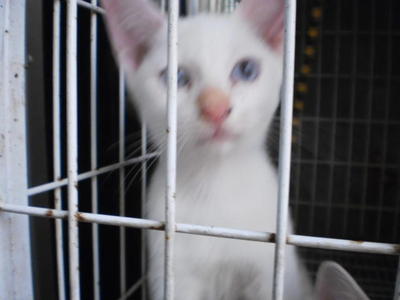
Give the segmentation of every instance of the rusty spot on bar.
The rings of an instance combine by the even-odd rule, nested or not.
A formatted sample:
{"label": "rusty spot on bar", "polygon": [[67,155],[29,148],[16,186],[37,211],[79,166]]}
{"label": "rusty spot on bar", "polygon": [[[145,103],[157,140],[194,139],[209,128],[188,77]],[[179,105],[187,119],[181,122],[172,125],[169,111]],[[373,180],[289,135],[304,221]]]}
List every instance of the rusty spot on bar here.
{"label": "rusty spot on bar", "polygon": [[352,242],[356,244],[361,245],[365,242],[364,241],[358,240],[352,240]]}
{"label": "rusty spot on bar", "polygon": [[75,215],[75,216],[77,220],[82,222],[86,220],[85,219],[81,213],[77,212]]}
{"label": "rusty spot on bar", "polygon": [[400,244],[396,244],[395,246],[394,244],[394,250],[396,254],[400,254]]}
{"label": "rusty spot on bar", "polygon": [[165,225],[163,224],[156,226],[152,226],[148,229],[160,230],[164,230],[165,229]]}
{"label": "rusty spot on bar", "polygon": [[46,211],[45,216],[49,217],[53,217],[54,216],[53,211],[49,209],[49,210]]}
{"label": "rusty spot on bar", "polygon": [[271,233],[267,241],[268,242],[275,243],[276,241],[276,234],[275,233]]}

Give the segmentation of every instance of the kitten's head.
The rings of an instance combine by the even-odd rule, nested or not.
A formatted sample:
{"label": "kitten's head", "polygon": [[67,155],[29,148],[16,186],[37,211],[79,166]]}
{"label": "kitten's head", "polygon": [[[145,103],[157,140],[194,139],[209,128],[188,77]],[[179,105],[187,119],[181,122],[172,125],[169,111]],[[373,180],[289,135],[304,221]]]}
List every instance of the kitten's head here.
{"label": "kitten's head", "polygon": [[327,261],[322,263],[318,271],[314,299],[317,300],[370,300],[352,277],[346,270],[336,263],[331,261]]}
{"label": "kitten's head", "polygon": [[[236,12],[230,15],[201,15],[181,19],[179,23],[178,48],[178,141],[185,144],[183,148],[193,150],[204,149],[208,152],[225,152],[230,150],[262,145],[266,132],[278,103],[282,64],[281,54],[283,25],[283,0],[243,0]],[[158,144],[162,143],[166,119],[167,88],[166,79],[167,55],[167,24],[165,16],[148,0],[104,0],[108,27],[113,45],[120,64],[127,74],[128,84],[135,100],[135,104],[149,128],[154,142]]]}

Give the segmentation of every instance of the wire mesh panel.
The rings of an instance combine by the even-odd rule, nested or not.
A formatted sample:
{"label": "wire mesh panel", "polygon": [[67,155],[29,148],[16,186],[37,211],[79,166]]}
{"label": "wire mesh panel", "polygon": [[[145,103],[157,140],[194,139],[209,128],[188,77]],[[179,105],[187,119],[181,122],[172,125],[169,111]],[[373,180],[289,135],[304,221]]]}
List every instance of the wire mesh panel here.
{"label": "wire mesh panel", "polygon": [[[9,196],[0,195],[0,222],[4,216],[15,218],[15,213],[51,218],[54,229],[44,229],[38,234],[48,236],[52,243],[48,259],[33,266],[36,299],[53,299],[57,289],[58,299],[146,299],[146,252],[143,233],[137,229],[165,230],[168,237],[166,267],[168,274],[166,283],[167,299],[173,299],[173,236],[175,232],[265,242],[278,241],[277,253],[282,255],[285,243],[300,246],[311,275],[322,261],[330,258],[344,265],[373,299],[392,299],[396,280],[400,235],[399,127],[400,106],[397,100],[399,77],[400,25],[399,21],[400,5],[395,0],[365,1],[297,0],[297,40],[293,111],[290,105],[292,81],[285,81],[286,105],[282,107],[286,120],[276,117],[285,124],[286,139],[282,138],[282,149],[286,151],[286,165],[281,162],[281,175],[289,170],[291,137],[292,147],[290,206],[297,234],[286,237],[285,228],[281,226],[277,237],[272,233],[174,223],[174,195],[176,105],[170,105],[170,165],[168,180],[169,218],[166,224],[157,220],[143,219],[147,180],[159,154],[147,142],[146,124],[138,120],[128,104],[123,72],[115,65],[101,18],[104,12],[97,0],[42,1],[43,11],[43,50],[45,57],[41,71],[46,74],[42,82],[33,75],[28,83],[28,95],[36,84],[42,84],[45,105],[39,115],[46,125],[42,128],[28,127],[31,142],[27,151],[23,142],[19,151],[27,154],[30,174],[27,192],[21,194],[21,201],[28,196],[30,206]],[[180,5],[180,15],[191,15],[207,11],[222,13],[232,12],[239,1],[189,0],[185,1],[155,1],[170,14],[170,99],[175,99],[176,53],[176,21]],[[283,256],[277,255],[275,299],[282,299]],[[52,284],[38,284],[44,278],[42,265],[50,265],[58,279]],[[46,134],[46,147],[41,151],[34,151],[35,136],[39,131]],[[291,21],[288,31],[294,33],[295,1],[288,1]],[[280,225],[284,224],[287,206],[282,192]],[[20,236],[27,240],[28,220],[19,215],[24,234]],[[37,112],[30,108],[27,112],[28,120],[37,118]],[[34,244],[33,253],[43,251],[46,245]],[[276,142],[277,132],[272,128],[269,139]],[[47,203],[38,202],[38,195],[47,195]],[[49,166],[36,166],[35,160],[46,161]],[[35,178],[45,170],[49,175],[44,179]],[[28,269],[23,285],[27,286],[30,282]],[[34,53],[35,43],[28,47],[28,53]],[[285,78],[290,80],[290,63]],[[0,62],[4,63],[4,52],[0,52]],[[33,97],[28,100],[34,105],[38,100]],[[28,35],[34,30],[28,26]],[[23,291],[33,293],[29,287]]]}
{"label": "wire mesh panel", "polygon": [[[399,138],[393,135],[399,121],[397,94],[398,79],[397,75],[398,59],[394,57],[398,50],[398,17],[400,8],[397,1],[316,1],[308,0],[298,7],[298,40],[295,94],[295,119],[291,203],[299,234],[326,236],[357,240],[369,240],[383,242],[398,242],[399,196],[398,155],[400,148]],[[354,276],[372,299],[392,299],[396,273],[397,257],[360,255],[303,249],[304,255],[309,261],[310,270],[315,271],[321,261],[331,258],[342,263]]]}

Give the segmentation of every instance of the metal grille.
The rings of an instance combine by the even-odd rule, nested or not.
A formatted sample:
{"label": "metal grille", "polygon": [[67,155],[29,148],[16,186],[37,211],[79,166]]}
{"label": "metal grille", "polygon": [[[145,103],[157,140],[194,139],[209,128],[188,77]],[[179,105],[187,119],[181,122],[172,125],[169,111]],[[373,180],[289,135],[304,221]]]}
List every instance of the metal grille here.
{"label": "metal grille", "polygon": [[[399,211],[399,165],[400,141],[399,136],[400,106],[397,100],[399,60],[395,57],[399,50],[399,26],[398,22],[399,8],[397,1],[315,1],[303,1],[298,13],[296,83],[294,136],[291,204],[298,234],[314,235],[356,240],[371,240],[379,242],[398,242],[400,238],[398,227]],[[372,299],[392,299],[396,274],[397,258],[391,257],[364,255],[303,249],[302,253],[309,262],[310,269],[315,272],[319,263],[330,258],[338,261],[349,270]]]}
{"label": "metal grille", "polygon": [[[399,24],[395,16],[400,7],[395,0],[376,2],[302,0],[298,2],[297,49],[293,136],[291,136],[294,39],[295,1],[288,1],[285,61],[286,65],[283,91],[280,168],[280,209],[277,234],[245,231],[185,224],[175,224],[173,210],[175,143],[175,100],[176,51],[173,46],[177,28],[178,1],[169,0],[170,28],[170,71],[169,174],[169,212],[166,224],[152,220],[140,219],[140,205],[131,198],[145,200],[147,169],[157,155],[146,144],[146,124],[137,125],[128,118],[123,74],[113,66],[100,16],[103,12],[97,0],[88,1],[78,0],[43,2],[45,24],[50,25],[43,38],[52,41],[51,50],[44,50],[52,60],[47,66],[52,79],[45,93],[52,110],[46,124],[51,130],[49,146],[37,156],[26,150],[24,140],[17,143],[14,139],[25,135],[24,107],[22,103],[12,110],[14,91],[23,94],[24,63],[24,34],[25,0],[0,0],[0,27],[6,33],[0,41],[1,97],[5,99],[0,108],[1,130],[4,146],[0,158],[0,183],[6,192],[0,195],[0,221],[8,225],[0,227],[2,243],[1,258],[14,251],[9,261],[0,260],[0,297],[29,299],[33,297],[30,274],[27,218],[18,214],[51,218],[55,239],[49,248],[55,248],[54,261],[50,259],[43,264],[51,264],[56,260],[57,282],[50,279],[59,299],[145,299],[145,252],[143,238],[135,228],[166,230],[171,242],[167,246],[166,299],[173,299],[173,234],[177,232],[268,242],[277,240],[274,299],[282,299],[283,251],[285,243],[305,247],[386,254],[378,255],[309,249],[302,251],[312,272],[322,259],[333,258],[346,266],[373,299],[392,299],[399,249],[399,217],[400,213],[398,172],[399,156],[399,105],[396,101],[398,77]],[[181,3],[182,11],[192,14],[210,7],[217,12],[234,10],[235,1],[185,1]],[[294,142],[292,157],[291,204],[298,234],[285,238],[289,183],[291,137]],[[30,170],[29,186],[25,193],[27,166],[33,166],[38,157],[53,157],[48,164],[49,176],[38,179],[33,176],[47,167],[37,166],[37,172]],[[42,299],[45,286],[40,262],[36,262],[33,269],[36,298]],[[129,134],[135,128],[139,129],[140,145],[131,151]],[[17,280],[7,275],[18,269],[25,277]],[[52,235],[52,230],[47,227],[31,237],[36,239],[45,233]],[[34,256],[44,248],[32,241]],[[30,136],[29,150],[34,148],[35,137]],[[35,227],[39,221],[35,218],[30,222]],[[28,152],[28,165],[22,160]],[[36,117],[28,110],[30,121]],[[167,8],[166,1],[160,1],[162,7]],[[44,202],[39,198],[44,195],[48,197]],[[307,54],[312,47],[314,55]],[[19,188],[12,187],[16,181]]]}

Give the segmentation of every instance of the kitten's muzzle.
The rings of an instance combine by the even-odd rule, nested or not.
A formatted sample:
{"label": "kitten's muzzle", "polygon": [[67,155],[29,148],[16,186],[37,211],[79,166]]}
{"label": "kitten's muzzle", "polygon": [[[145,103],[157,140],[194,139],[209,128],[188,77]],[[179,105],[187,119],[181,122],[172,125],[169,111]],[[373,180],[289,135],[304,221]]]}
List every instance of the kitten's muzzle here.
{"label": "kitten's muzzle", "polygon": [[226,120],[231,113],[232,109],[230,101],[229,96],[219,89],[214,87],[210,87],[202,90],[197,100],[200,112],[200,116],[206,121],[218,127]]}

